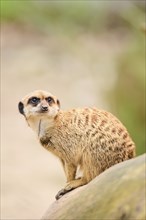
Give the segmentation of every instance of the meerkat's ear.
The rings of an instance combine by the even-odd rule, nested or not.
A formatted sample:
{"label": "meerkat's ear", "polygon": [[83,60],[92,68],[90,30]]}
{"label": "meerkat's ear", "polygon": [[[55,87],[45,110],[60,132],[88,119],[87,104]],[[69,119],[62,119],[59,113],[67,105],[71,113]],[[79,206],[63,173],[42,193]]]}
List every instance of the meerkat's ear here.
{"label": "meerkat's ear", "polygon": [[21,102],[19,102],[18,107],[20,113],[24,115],[24,109],[23,111],[24,107],[24,104]]}
{"label": "meerkat's ear", "polygon": [[57,104],[60,110],[60,102],[57,98]]}

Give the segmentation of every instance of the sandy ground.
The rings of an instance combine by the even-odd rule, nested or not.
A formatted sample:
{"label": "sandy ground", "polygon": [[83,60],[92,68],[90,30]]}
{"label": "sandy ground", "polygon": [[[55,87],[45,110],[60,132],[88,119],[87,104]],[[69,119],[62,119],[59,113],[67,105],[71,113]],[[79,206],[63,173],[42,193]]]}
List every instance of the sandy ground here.
{"label": "sandy ground", "polygon": [[19,100],[27,93],[36,89],[46,89],[60,98],[62,109],[85,106],[97,106],[100,108],[110,109],[105,98],[105,93],[111,89],[116,81],[116,72],[115,59],[120,51],[118,41],[112,36],[91,36],[88,34],[84,34],[73,37],[62,35],[37,33],[27,28],[26,29],[14,26],[9,26],[4,24],[2,25],[1,62],[1,155],[1,219],[40,219],[49,206],[54,201],[55,194],[65,185],[65,176],[62,168],[57,158],[56,158],[40,146],[35,135],[27,125],[22,115],[19,114],[17,107]]}

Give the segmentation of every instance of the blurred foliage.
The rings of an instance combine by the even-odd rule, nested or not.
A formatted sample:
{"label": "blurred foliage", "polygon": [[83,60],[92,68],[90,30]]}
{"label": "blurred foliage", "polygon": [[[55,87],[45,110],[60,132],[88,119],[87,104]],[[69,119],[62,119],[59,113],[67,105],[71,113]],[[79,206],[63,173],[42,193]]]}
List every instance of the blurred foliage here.
{"label": "blurred foliage", "polygon": [[[39,29],[44,29],[48,28],[48,32],[50,29],[57,30],[65,30],[69,31],[81,28],[82,30],[85,27],[90,29],[97,29],[96,24],[98,20],[104,19],[104,11],[107,12],[105,7],[104,10],[100,10],[102,6],[102,3],[98,9],[97,4],[91,4],[90,2],[86,2],[78,1],[80,2],[68,1],[15,1],[6,1],[2,1],[1,7],[2,9],[2,20],[20,23],[23,24],[32,25]],[[97,23],[100,25],[100,22]]]}
{"label": "blurred foliage", "polygon": [[126,51],[119,57],[117,69],[118,71],[118,80],[113,92],[113,104],[114,102],[113,108],[117,113],[119,117],[123,122],[126,126],[135,142],[137,147],[137,155],[141,154],[145,152],[145,95],[145,58],[146,60],[145,51],[145,36],[140,33],[139,34],[136,39],[132,41]]}
{"label": "blurred foliage", "polygon": [[117,61],[117,65],[118,81],[112,95],[111,104],[113,109],[124,123],[128,129],[137,146],[137,154],[142,154],[145,150],[145,104],[144,100],[145,78],[145,36],[140,29],[145,22],[145,1],[89,1],[31,1],[1,0],[1,19],[5,22],[9,22],[25,26],[30,26],[38,30],[47,32],[63,32],[66,34],[80,33],[85,31],[94,34],[101,32],[110,33],[114,31],[119,32],[119,42],[125,34],[129,36],[129,41],[127,45],[127,50],[123,52]]}
{"label": "blurred foliage", "polygon": [[[67,32],[78,31],[84,31],[95,32],[100,31],[106,29],[115,29],[123,27],[128,29],[130,25],[128,20],[124,18],[127,12],[128,17],[134,19],[134,24],[139,24],[139,21],[144,20],[144,1],[134,1],[134,4],[127,1],[123,3],[119,1],[115,2],[115,1],[69,1],[49,1],[43,0],[39,1],[31,0],[27,1],[11,0],[1,0],[1,19],[8,22],[13,22],[18,23],[24,25],[30,25],[38,29],[48,31],[62,31],[66,30]],[[138,13],[139,10],[142,13]]]}
{"label": "blurred foliage", "polygon": [[128,12],[124,12],[122,15],[125,20],[129,23],[131,31],[130,39],[128,43],[127,48],[120,56],[117,61],[117,65],[118,79],[115,87],[112,94],[113,104],[113,111],[115,111],[121,120],[125,125],[129,131],[132,137],[136,144],[137,150],[137,155],[144,153],[146,151],[145,116],[145,76],[146,70],[145,66],[146,58],[146,41],[144,30],[142,33],[142,25],[144,25],[146,16],[145,12],[145,7],[142,7],[142,5],[136,4],[134,8]]}

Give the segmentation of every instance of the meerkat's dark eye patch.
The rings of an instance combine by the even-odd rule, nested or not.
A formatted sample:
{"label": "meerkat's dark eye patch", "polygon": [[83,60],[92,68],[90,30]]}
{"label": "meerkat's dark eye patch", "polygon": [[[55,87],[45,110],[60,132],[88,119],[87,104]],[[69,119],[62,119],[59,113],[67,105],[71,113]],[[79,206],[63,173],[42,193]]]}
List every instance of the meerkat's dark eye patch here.
{"label": "meerkat's dark eye patch", "polygon": [[28,100],[28,104],[31,104],[35,106],[40,102],[40,98],[36,97],[32,97]]}
{"label": "meerkat's dark eye patch", "polygon": [[49,97],[46,98],[46,101],[49,103],[53,103],[54,101],[54,99],[53,98],[49,96]]}

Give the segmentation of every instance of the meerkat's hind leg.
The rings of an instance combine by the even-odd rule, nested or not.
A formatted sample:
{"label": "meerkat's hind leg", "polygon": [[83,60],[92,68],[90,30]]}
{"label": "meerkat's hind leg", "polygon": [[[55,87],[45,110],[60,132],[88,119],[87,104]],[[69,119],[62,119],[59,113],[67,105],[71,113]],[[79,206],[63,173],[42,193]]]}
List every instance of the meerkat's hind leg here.
{"label": "meerkat's hind leg", "polygon": [[71,191],[76,188],[81,186],[87,184],[87,180],[83,177],[76,179],[69,182],[67,184],[65,187],[66,188],[61,189],[57,194],[55,198],[58,200],[59,199],[65,194]]}

